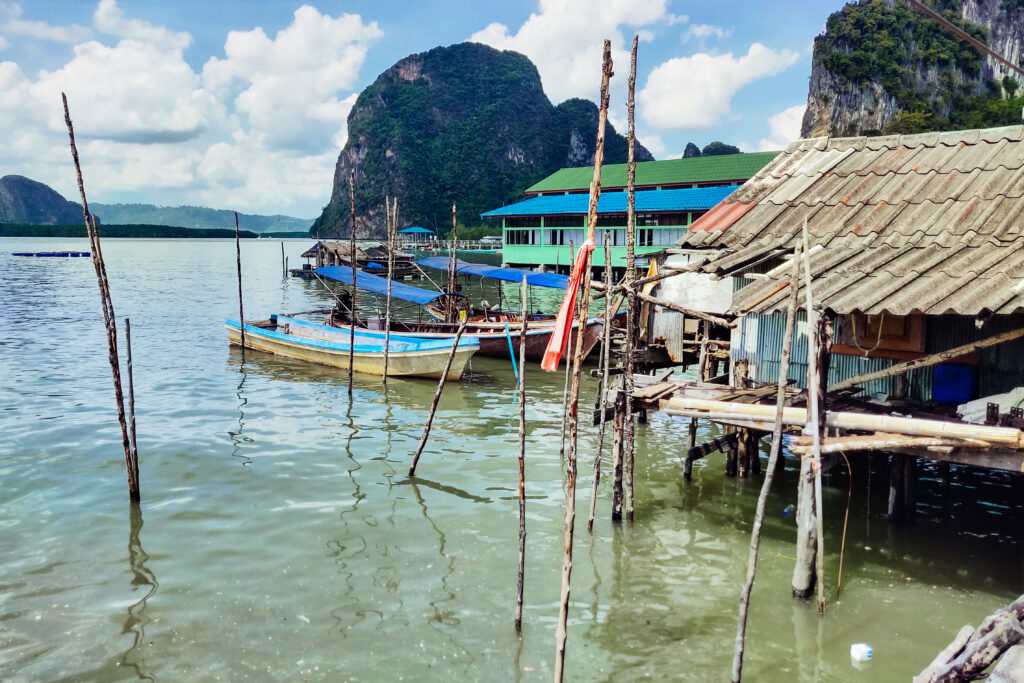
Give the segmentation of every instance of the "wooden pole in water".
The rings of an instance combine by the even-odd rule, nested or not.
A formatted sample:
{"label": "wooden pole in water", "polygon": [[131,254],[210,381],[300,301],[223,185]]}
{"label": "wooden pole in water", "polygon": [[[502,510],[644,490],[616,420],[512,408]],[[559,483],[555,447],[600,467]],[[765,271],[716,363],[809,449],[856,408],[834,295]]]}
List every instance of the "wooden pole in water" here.
{"label": "wooden pole in water", "polygon": [[281,248],[282,270],[282,277],[287,279],[287,260],[285,254],[285,249],[283,240],[280,244]]}
{"label": "wooden pole in water", "polygon": [[125,333],[127,360],[128,390],[128,410],[129,430],[132,470],[132,477],[137,483],[139,479],[139,459],[137,445],[135,406],[133,376],[133,366],[130,327],[130,319],[125,317]]}
{"label": "wooden pole in water", "polygon": [[236,255],[236,264],[239,307],[239,317],[242,355],[244,361],[245,347],[245,323],[243,306],[242,285],[242,275],[240,253],[239,224],[237,211],[234,213],[235,221]]}
{"label": "wooden pole in water", "polygon": [[[567,422],[567,405],[569,393],[569,383],[571,371],[571,364],[569,358],[565,358],[565,374],[562,403],[562,419],[560,431],[560,462],[563,458],[564,460]],[[574,248],[573,241],[570,240],[569,244],[570,256],[569,263],[570,275],[574,260]],[[579,307],[582,303],[577,299],[576,307],[574,311],[574,318],[578,313]],[[571,338],[571,332],[565,336],[567,339]],[[580,298],[585,300],[585,296]]]}
{"label": "wooden pole in water", "polygon": [[[603,371],[599,384],[599,398],[598,407],[600,411],[600,423],[598,435],[598,441],[594,463],[594,470],[588,521],[588,530],[592,530],[596,507],[597,493],[600,480],[600,471],[605,432],[607,400],[606,401],[609,373],[610,351],[611,307],[612,297],[605,297],[604,327],[603,332],[601,363]],[[604,240],[605,260],[604,283],[612,283],[612,274],[609,232],[605,231]]]}
{"label": "wooden pole in water", "polygon": [[793,271],[790,281],[791,290],[786,313],[786,319],[777,385],[776,418],[773,429],[770,454],[765,477],[757,503],[751,538],[746,579],[741,592],[732,673],[732,682],[737,683],[741,681],[745,641],[745,634],[750,596],[755,578],[761,530],[769,494],[781,451],[782,431],[783,425],[782,416],[786,401],[786,388],[788,384],[788,372],[798,296],[799,269],[800,259],[798,245],[793,263]]}
{"label": "wooden pole in water", "polygon": [[389,206],[389,199],[386,195],[385,200],[386,233],[388,254],[387,271],[388,282],[387,286],[385,320],[385,335],[384,362],[382,377],[382,383],[386,385],[388,372],[392,293],[392,282],[394,278],[394,265],[395,231],[397,220],[397,197],[394,201],[394,212]]}
{"label": "wooden pole in water", "polygon": [[410,477],[415,476],[415,470],[420,456],[426,444],[438,403],[440,398],[457,349],[459,341],[466,328],[468,321],[468,315],[460,324],[452,344],[452,348],[447,359],[445,367],[439,381],[422,435],[412,461],[409,472]]}
{"label": "wooden pole in water", "polygon": [[518,453],[519,475],[518,493],[519,497],[519,558],[517,578],[517,598],[515,612],[515,627],[517,632],[521,632],[525,565],[526,521],[525,492],[525,434],[526,430],[525,409],[525,354],[528,319],[528,293],[527,276],[523,275],[521,289],[521,322],[519,356],[519,384],[518,388],[519,406],[519,449]]}
{"label": "wooden pole in water", "polygon": [[446,322],[452,323],[456,322],[457,314],[457,302],[454,295],[456,291],[457,281],[456,249],[457,233],[457,224],[456,203],[452,204],[452,231],[449,252],[448,282],[447,287],[450,296],[446,297]]}
{"label": "wooden pole in water", "polygon": [[81,194],[84,220],[90,242],[91,252],[101,297],[101,307],[103,312],[108,345],[108,361],[111,367],[119,425],[121,430],[125,459],[130,501],[139,503],[140,495],[137,464],[133,464],[129,434],[125,415],[124,400],[117,346],[116,321],[100,241],[100,237],[95,218],[89,211],[79,159],[66,96],[62,91],[62,99],[72,155],[76,171],[78,185]]}
{"label": "wooden pole in water", "polygon": [[569,410],[569,451],[566,470],[566,509],[562,572],[560,609],[556,637],[556,657],[554,671],[554,682],[558,683],[563,679],[571,579],[575,512],[575,492],[577,473],[577,461],[578,403],[587,315],[586,299],[589,295],[591,275],[590,251],[593,247],[597,220],[597,207],[599,195],[606,123],[609,100],[608,88],[612,70],[611,45],[609,40],[604,40],[601,94],[597,136],[595,146],[595,161],[594,174],[590,189],[587,233],[585,244],[580,248],[587,249],[583,264],[582,290],[584,294],[579,309],[576,345],[573,356],[573,366]]}
{"label": "wooden pole in water", "polygon": [[356,301],[357,297],[356,276],[356,242],[355,238],[356,222],[354,187],[354,169],[350,169],[349,181],[350,197],[350,249],[351,281],[350,334],[349,366],[348,368],[347,387],[350,403],[352,399],[353,391],[354,342],[355,328],[357,322],[357,310]]}
{"label": "wooden pole in water", "polygon": [[627,111],[628,115],[627,190],[627,230],[626,245],[628,310],[633,312],[632,316],[627,312],[627,356],[625,376],[625,407],[623,443],[623,449],[625,484],[625,507],[627,520],[632,520],[634,512],[635,423],[633,416],[633,353],[631,341],[634,335],[633,326],[635,322],[636,291],[630,286],[636,277],[635,256],[635,130],[634,120],[636,69],[637,64],[638,36],[635,35],[632,43],[630,72],[628,82]]}

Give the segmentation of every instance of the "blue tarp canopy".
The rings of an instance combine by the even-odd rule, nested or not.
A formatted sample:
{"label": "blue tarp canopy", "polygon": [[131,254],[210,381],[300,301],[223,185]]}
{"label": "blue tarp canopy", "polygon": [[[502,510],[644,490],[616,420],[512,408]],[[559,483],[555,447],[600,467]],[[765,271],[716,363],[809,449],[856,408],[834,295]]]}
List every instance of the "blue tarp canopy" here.
{"label": "blue tarp canopy", "polygon": [[[450,294],[419,288],[396,281],[391,281],[391,296],[395,298],[416,303],[421,305],[425,305],[437,299],[447,296],[463,296],[459,294]],[[355,287],[383,295],[387,295],[388,283],[388,278],[377,276],[357,270]],[[330,266],[317,269],[315,273],[322,277],[352,285],[352,270],[350,266]]]}
{"label": "blue tarp canopy", "polygon": [[399,231],[397,232],[407,234],[411,233],[416,234],[432,234],[435,232],[433,231],[422,227],[414,226]]}
{"label": "blue tarp canopy", "polygon": [[[521,283],[523,276],[527,276],[527,283],[531,285],[552,288],[567,289],[570,277],[553,273],[544,273],[512,268],[502,268],[484,264],[470,263],[460,260],[456,260],[456,268],[458,273],[468,275],[476,275],[486,278],[503,280]],[[418,261],[420,265],[442,270],[447,270],[449,263],[449,257],[432,257]]]}

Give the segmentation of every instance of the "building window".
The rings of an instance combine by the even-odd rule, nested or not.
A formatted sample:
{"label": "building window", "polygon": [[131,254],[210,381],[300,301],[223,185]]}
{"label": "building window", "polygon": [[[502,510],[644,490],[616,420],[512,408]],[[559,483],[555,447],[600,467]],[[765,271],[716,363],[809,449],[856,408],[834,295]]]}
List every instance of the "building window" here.
{"label": "building window", "polygon": [[626,225],[626,214],[605,214],[597,216],[597,227],[617,227]]}
{"label": "building window", "polygon": [[635,215],[635,226],[640,227],[653,226],[657,226],[660,224],[659,219],[660,217],[656,215],[648,213],[639,213]]}
{"label": "building window", "polygon": [[505,227],[510,228],[540,228],[540,217],[534,216],[528,216],[526,217],[511,217],[505,219]]}
{"label": "building window", "polygon": [[636,230],[636,246],[653,246],[653,236],[654,230],[649,228]]}
{"label": "building window", "polygon": [[528,245],[536,243],[536,236],[538,231],[534,230],[506,230],[505,237],[505,244],[516,245]]}
{"label": "building window", "polygon": [[578,228],[584,226],[584,217],[576,215],[557,215],[555,216],[546,216],[544,219],[544,228]]}
{"label": "building window", "polygon": [[659,221],[658,225],[663,226],[680,226],[688,224],[688,213],[672,213],[670,214],[662,214],[658,216]]}

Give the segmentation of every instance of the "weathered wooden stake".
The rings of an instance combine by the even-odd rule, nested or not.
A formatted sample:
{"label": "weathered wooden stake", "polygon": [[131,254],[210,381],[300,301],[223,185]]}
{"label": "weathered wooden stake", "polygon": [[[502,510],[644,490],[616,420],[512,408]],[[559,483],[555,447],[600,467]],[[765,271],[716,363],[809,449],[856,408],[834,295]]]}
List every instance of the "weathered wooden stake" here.
{"label": "weathered wooden stake", "polygon": [[382,383],[386,385],[388,372],[392,293],[392,283],[394,276],[395,233],[397,228],[397,198],[394,199],[394,206],[393,211],[389,206],[389,200],[386,195],[385,202],[386,234],[387,238],[388,260],[387,275],[388,279],[386,299],[385,326],[384,368],[382,376]]}
{"label": "weathered wooden stake", "polygon": [[72,155],[76,171],[77,180],[82,200],[83,214],[99,288],[108,344],[108,361],[111,367],[115,396],[115,400],[125,457],[130,501],[139,503],[140,495],[137,465],[133,465],[132,454],[125,414],[123,390],[117,346],[116,321],[104,262],[102,254],[99,231],[94,217],[89,211],[79,159],[66,96],[62,91],[62,99]]}
{"label": "weathered wooden stake", "polygon": [[[564,459],[567,422],[567,405],[569,393],[569,382],[571,371],[571,365],[570,360],[567,356],[565,359],[565,375],[562,402],[562,419],[560,431],[560,461]],[[570,274],[574,263],[573,242],[571,239],[569,245],[570,255],[569,264]],[[578,315],[579,306],[581,305],[581,301],[577,300],[574,316]],[[566,336],[567,340],[571,338],[571,330]],[[579,299],[585,299],[585,296]]]}
{"label": "weathered wooden stake", "polygon": [[[605,305],[602,350],[600,360],[603,370],[598,387],[600,418],[597,449],[595,455],[593,480],[588,521],[588,530],[592,530],[595,513],[598,487],[600,480],[600,471],[605,432],[608,382],[609,373],[611,329],[611,307],[612,297],[605,297]],[[604,239],[605,261],[605,268],[604,281],[610,284],[612,280],[610,237],[608,231],[605,231]]]}
{"label": "weathered wooden stake", "polygon": [[519,403],[519,449],[518,453],[519,475],[519,558],[517,580],[517,599],[515,611],[515,627],[517,632],[521,632],[525,566],[526,520],[525,491],[525,436],[526,430],[525,407],[525,354],[528,319],[528,291],[527,278],[524,274],[521,287],[521,315],[519,375],[518,391]]}
{"label": "weathered wooden stake", "polygon": [[564,540],[560,605],[558,623],[556,631],[556,654],[553,680],[558,683],[563,679],[571,578],[575,513],[575,492],[577,473],[577,444],[579,387],[582,368],[584,341],[588,309],[586,302],[590,292],[591,268],[589,249],[593,249],[597,218],[597,207],[599,195],[606,123],[609,99],[608,85],[612,72],[611,45],[609,40],[604,40],[601,96],[595,152],[594,174],[590,189],[587,235],[585,245],[580,248],[588,250],[584,258],[581,300],[577,319],[579,324],[573,358],[573,366],[569,410],[569,452],[567,462],[565,536]]}
{"label": "weathered wooden stake", "polygon": [[[623,444],[625,487],[625,504],[627,520],[632,521],[634,513],[635,424],[633,414],[633,347],[635,316],[635,308],[637,301],[636,290],[630,286],[627,290],[629,299],[627,317],[627,357],[624,380],[625,394],[625,406]],[[635,35],[632,44],[630,69],[627,86],[627,112],[628,118],[627,147],[627,230],[626,243],[627,287],[636,279],[635,254],[635,125],[634,119],[636,74],[638,45],[638,35]]]}
{"label": "weathered wooden stake", "polygon": [[287,279],[287,260],[285,254],[285,248],[283,240],[280,244],[281,248],[282,270],[282,277]]}
{"label": "weathered wooden stake", "polygon": [[239,315],[241,346],[241,351],[244,361],[245,349],[246,345],[245,340],[245,322],[243,306],[242,285],[242,274],[240,252],[239,223],[237,212],[234,213],[235,221],[236,255],[236,263],[239,309]]}
{"label": "weathered wooden stake", "polygon": [[799,246],[793,261],[793,274],[790,280],[790,297],[788,302],[777,386],[776,407],[776,418],[773,428],[771,445],[767,470],[758,499],[752,530],[746,578],[741,592],[732,671],[732,682],[737,683],[741,681],[745,641],[745,634],[750,596],[755,578],[761,529],[771,487],[781,453],[782,431],[782,412],[786,402],[786,388],[788,384],[788,373],[798,297],[799,267]]}
{"label": "weathered wooden stake", "polygon": [[444,370],[439,381],[422,435],[412,461],[409,472],[410,477],[415,476],[415,470],[420,456],[426,444],[438,403],[440,398],[457,349],[459,341],[466,328],[468,321],[468,315],[467,318],[462,320],[453,341],[452,348],[446,362]]}
{"label": "weathered wooden stake", "polygon": [[446,304],[446,322],[452,323],[456,321],[457,315],[457,300],[455,296],[457,284],[457,252],[456,248],[457,240],[457,223],[456,204],[452,204],[452,234],[449,253],[449,260],[447,289],[449,296],[445,298]]}
{"label": "weathered wooden stake", "polygon": [[354,194],[354,169],[350,169],[349,181],[350,199],[350,252],[351,278],[352,282],[351,289],[350,324],[350,345],[347,384],[348,395],[351,403],[353,394],[354,350],[354,339],[357,320],[356,253],[356,241],[355,237],[356,227],[355,199]]}
{"label": "weathered wooden stake", "polygon": [[125,317],[125,337],[127,360],[128,390],[128,417],[132,471],[132,477],[135,482],[139,482],[139,459],[137,445],[137,440],[133,372],[133,365],[130,328],[130,319]]}
{"label": "weathered wooden stake", "polygon": [[625,409],[624,384],[624,378],[620,377],[616,382],[616,389],[614,402],[613,423],[612,468],[612,505],[611,518],[613,522],[621,521],[624,495],[623,482],[624,445],[623,440],[626,413]]}

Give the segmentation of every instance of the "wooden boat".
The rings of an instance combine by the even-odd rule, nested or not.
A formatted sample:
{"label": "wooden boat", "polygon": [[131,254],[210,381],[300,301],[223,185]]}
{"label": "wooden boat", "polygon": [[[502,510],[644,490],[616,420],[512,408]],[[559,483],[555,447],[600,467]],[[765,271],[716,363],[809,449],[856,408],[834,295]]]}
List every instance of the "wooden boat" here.
{"label": "wooden boat", "polygon": [[[447,298],[456,300],[459,308],[471,317],[464,335],[479,341],[479,355],[509,358],[509,341],[514,352],[518,356],[521,325],[518,314],[509,312],[480,312],[468,310],[468,301],[462,294],[441,292],[415,287],[401,282],[391,281],[392,298],[418,303],[425,310],[442,311],[444,307],[440,302]],[[437,319],[435,313],[415,322],[391,320],[391,333],[426,339],[441,340],[453,337],[460,324]],[[526,356],[528,360],[540,361],[556,325],[555,316],[539,314],[531,317],[527,325]],[[546,276],[533,282],[537,285],[551,287],[569,279],[564,276],[494,268],[483,266],[481,268],[501,271],[502,279],[513,279],[517,273],[527,274],[528,284],[533,276]],[[388,279],[357,271],[355,287],[381,295],[387,293]],[[588,319],[584,337],[584,358],[593,348],[603,334],[603,316],[595,315]],[[342,266],[322,268],[316,271],[319,276],[352,285],[351,269]],[[326,322],[333,327],[348,329],[352,323],[345,307],[337,307]],[[356,331],[383,331],[385,322],[381,317],[356,321]],[[570,339],[569,350],[575,350],[576,338],[575,333]],[[476,270],[477,264],[459,263]],[[574,323],[574,329],[578,329],[578,323]]]}
{"label": "wooden boat", "polygon": [[[268,320],[245,323],[245,348],[271,353],[341,368],[348,369],[350,354],[350,332],[336,328],[273,314]],[[453,335],[443,339],[426,339],[390,335],[387,376],[429,377],[440,378],[451,351],[454,340]],[[355,334],[355,344],[352,348],[353,371],[380,376],[384,373],[384,333],[358,329]],[[469,360],[479,348],[479,342],[464,335],[457,348],[446,379],[457,380],[461,377]],[[225,323],[230,344],[241,345],[241,328],[237,321],[228,319]]]}

